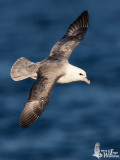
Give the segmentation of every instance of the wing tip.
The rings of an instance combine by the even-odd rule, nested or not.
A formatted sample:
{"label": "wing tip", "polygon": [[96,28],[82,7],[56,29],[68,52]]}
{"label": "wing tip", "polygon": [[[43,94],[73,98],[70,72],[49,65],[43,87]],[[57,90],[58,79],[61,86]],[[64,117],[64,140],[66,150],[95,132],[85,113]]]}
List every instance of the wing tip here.
{"label": "wing tip", "polygon": [[83,13],[84,13],[88,14],[88,10],[87,9],[82,12]]}
{"label": "wing tip", "polygon": [[29,125],[25,125],[24,122],[23,124],[20,118],[19,124],[20,128],[24,129],[28,127],[29,127]]}
{"label": "wing tip", "polygon": [[28,128],[23,126],[24,125],[19,124],[21,129],[23,129]]}
{"label": "wing tip", "polygon": [[39,117],[40,116],[38,116],[33,112],[31,110],[27,110],[27,111],[26,113],[24,109],[20,117],[20,120],[19,124],[22,129],[24,129],[32,125]]}
{"label": "wing tip", "polygon": [[88,28],[89,20],[89,15],[87,10],[84,10],[81,14],[77,19],[76,21],[79,21],[80,24],[82,20],[81,28],[82,27]]}
{"label": "wing tip", "polygon": [[89,23],[89,15],[87,10],[84,10],[79,16],[69,27],[65,35],[64,34],[64,38],[67,37],[77,36],[78,35],[83,32],[85,34],[87,30]]}
{"label": "wing tip", "polygon": [[26,121],[21,119],[20,120],[19,124],[22,129],[24,129],[31,126],[32,124],[36,122],[39,117],[37,116],[33,117],[30,117],[32,118],[28,120],[28,118]]}

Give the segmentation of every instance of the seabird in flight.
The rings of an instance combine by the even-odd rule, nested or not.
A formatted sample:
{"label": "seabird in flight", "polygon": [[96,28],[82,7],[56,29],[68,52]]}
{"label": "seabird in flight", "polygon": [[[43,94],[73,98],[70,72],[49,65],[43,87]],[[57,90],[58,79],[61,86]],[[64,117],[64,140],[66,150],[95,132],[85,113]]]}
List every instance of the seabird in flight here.
{"label": "seabird in flight", "polygon": [[88,11],[85,10],[69,27],[66,33],[61,39],[61,40],[56,43],[52,49],[49,56],[47,58],[40,62],[34,63],[23,57],[17,60],[14,64],[11,70],[11,76],[14,81],[19,81],[27,78],[31,78],[36,80],[31,88],[27,103],[24,109],[21,114],[20,120],[20,124],[21,128],[25,128],[33,124],[39,117],[44,110],[46,105],[48,104],[49,99],[51,91],[55,83],[68,83],[76,81],[84,81],[90,84],[90,82],[87,78],[86,72],[80,68],[74,66],[69,63],[69,58],[73,50],[83,39],[86,33],[88,26],[89,20]]}

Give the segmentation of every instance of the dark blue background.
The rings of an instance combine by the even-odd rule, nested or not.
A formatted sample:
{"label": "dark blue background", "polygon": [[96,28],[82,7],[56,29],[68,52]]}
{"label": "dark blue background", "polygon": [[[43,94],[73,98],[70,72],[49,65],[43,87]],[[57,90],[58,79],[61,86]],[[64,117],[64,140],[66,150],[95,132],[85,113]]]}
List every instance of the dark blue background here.
{"label": "dark blue background", "polygon": [[[0,3],[0,160],[73,160],[88,160],[97,159],[91,155],[94,153],[94,146],[96,142],[101,142],[101,149],[115,148],[120,154],[120,147],[118,147],[120,143],[120,1],[118,0],[64,0],[22,0],[18,1],[14,0],[1,0]],[[57,84],[52,91],[52,92],[49,104],[37,122],[29,128],[22,130],[19,126],[19,119],[21,112],[25,105],[29,92],[34,80],[30,79],[27,79],[23,81],[15,82],[10,78],[10,70],[14,62],[21,57],[25,57],[34,62],[40,61],[47,57],[54,43],[60,39],[64,34],[69,26],[81,13],[84,9],[88,10],[90,17],[90,24],[86,36],[79,46],[75,49],[70,59],[70,63],[84,69],[87,73],[88,77],[91,81],[91,85],[88,85],[84,82],[77,82],[63,85]]]}

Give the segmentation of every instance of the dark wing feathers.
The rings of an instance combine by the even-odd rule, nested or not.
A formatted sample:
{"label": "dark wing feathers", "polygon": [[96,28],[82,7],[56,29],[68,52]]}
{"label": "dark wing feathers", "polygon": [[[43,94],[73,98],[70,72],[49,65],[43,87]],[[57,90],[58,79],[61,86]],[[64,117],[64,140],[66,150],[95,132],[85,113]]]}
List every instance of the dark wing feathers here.
{"label": "dark wing feathers", "polygon": [[21,128],[25,128],[33,124],[39,117],[34,111],[33,109],[35,108],[33,107],[37,105],[37,102],[32,102],[30,103],[28,102],[25,107],[21,115],[20,120],[20,124]]}
{"label": "dark wing feathers", "polygon": [[21,115],[20,120],[20,124],[21,128],[25,128],[33,124],[39,117],[44,110],[49,100],[50,93],[53,86],[55,82],[55,81],[54,77],[53,79],[47,78],[43,76],[40,76],[35,82],[32,87],[29,95],[28,101]]}
{"label": "dark wing feathers", "polygon": [[62,56],[67,59],[69,59],[70,56],[73,50],[83,39],[86,33],[88,27],[89,19],[88,12],[86,11],[84,11],[69,27],[66,33],[61,40],[56,43],[52,49],[50,53],[50,57],[51,56],[58,54]]}
{"label": "dark wing feathers", "polygon": [[[85,11],[76,19],[77,20],[73,22],[69,27],[66,33],[63,38],[73,36],[77,36],[81,41],[84,37],[86,29],[87,31],[89,20],[88,13],[89,12]],[[83,33],[84,31],[84,34],[82,34]],[[81,37],[81,33],[82,35]]]}

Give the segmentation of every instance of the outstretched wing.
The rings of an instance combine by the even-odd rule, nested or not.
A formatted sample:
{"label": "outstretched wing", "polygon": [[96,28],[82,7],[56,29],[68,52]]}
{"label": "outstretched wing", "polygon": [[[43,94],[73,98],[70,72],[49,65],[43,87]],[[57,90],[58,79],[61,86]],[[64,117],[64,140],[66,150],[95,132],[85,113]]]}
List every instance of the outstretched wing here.
{"label": "outstretched wing", "polygon": [[64,58],[69,59],[70,56],[73,50],[83,39],[86,33],[88,27],[89,19],[88,12],[85,10],[69,27],[66,33],[61,40],[56,43],[52,49],[50,53],[50,56],[58,54],[64,57]]}
{"label": "outstretched wing", "polygon": [[33,85],[31,89],[27,103],[23,111],[22,112],[20,119],[20,124],[21,128],[25,128],[33,124],[39,117],[44,110],[46,105],[48,104],[46,103],[48,103],[51,90],[54,85],[56,81],[56,78],[52,77],[53,78],[42,76],[38,76],[38,78]]}

